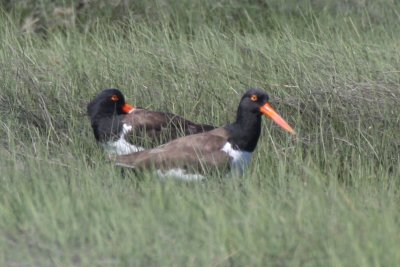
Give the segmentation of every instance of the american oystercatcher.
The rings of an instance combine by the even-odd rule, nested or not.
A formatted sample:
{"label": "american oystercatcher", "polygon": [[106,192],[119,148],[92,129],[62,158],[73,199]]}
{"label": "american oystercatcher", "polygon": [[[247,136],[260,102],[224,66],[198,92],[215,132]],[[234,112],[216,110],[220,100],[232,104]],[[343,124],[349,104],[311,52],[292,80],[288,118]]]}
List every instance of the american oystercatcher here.
{"label": "american oystercatcher", "polygon": [[229,168],[236,174],[242,174],[246,166],[250,163],[252,154],[256,147],[261,131],[261,115],[265,115],[269,117],[280,126],[291,134],[295,134],[295,132],[288,124],[270,105],[268,101],[269,97],[265,92],[259,89],[249,89],[243,96],[240,102],[237,112],[236,122],[223,127],[217,128],[208,132],[182,137],[155,148],[134,153],[110,158],[116,165],[132,168],[139,170],[150,169],[156,169],[159,176],[164,177],[169,176],[186,180],[195,180],[202,179],[207,170],[214,169],[220,170],[225,167]]}
{"label": "american oystercatcher", "polygon": [[154,147],[155,145],[167,142],[178,137],[213,130],[214,126],[203,124],[197,124],[183,118],[174,114],[148,110],[126,104],[124,96],[118,89],[105,89],[96,96],[87,106],[87,113],[90,118],[93,131],[95,137],[102,145],[109,154],[123,155],[143,150],[143,145],[147,142]]}

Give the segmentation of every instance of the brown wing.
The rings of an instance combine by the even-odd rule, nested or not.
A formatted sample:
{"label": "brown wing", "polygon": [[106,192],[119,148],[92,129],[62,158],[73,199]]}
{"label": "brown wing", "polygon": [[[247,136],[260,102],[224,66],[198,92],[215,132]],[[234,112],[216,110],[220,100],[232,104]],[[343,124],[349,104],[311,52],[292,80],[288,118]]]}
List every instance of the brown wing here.
{"label": "brown wing", "polygon": [[126,155],[116,156],[115,159],[115,164],[123,166],[138,169],[146,169],[153,168],[162,169],[173,168],[194,169],[202,171],[215,168],[228,167],[229,165],[230,158],[226,153],[221,150],[228,138],[228,132],[223,128],[218,128],[209,132],[191,135],[176,139],[168,143],[153,149],[146,150]]}
{"label": "brown wing", "polygon": [[214,126],[203,124],[196,124],[179,116],[170,113],[166,113],[141,109],[136,109],[131,113],[126,115],[123,122],[133,126],[133,133],[127,138],[134,143],[141,143],[145,145],[146,142],[154,143],[165,143],[178,137],[209,131],[215,128]]}

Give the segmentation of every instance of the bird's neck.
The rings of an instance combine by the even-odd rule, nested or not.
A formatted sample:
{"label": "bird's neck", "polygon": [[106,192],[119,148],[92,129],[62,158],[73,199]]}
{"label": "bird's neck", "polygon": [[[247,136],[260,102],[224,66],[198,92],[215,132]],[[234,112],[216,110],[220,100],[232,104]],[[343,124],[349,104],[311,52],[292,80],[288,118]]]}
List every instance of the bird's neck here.
{"label": "bird's neck", "polygon": [[122,116],[118,115],[112,115],[110,116],[96,117],[92,119],[92,123],[91,123],[96,139],[101,142],[108,141],[116,139],[118,139],[122,129]]}
{"label": "bird's neck", "polygon": [[227,130],[230,132],[230,136],[229,141],[235,149],[249,152],[253,152],[256,147],[261,131],[261,116],[258,112],[254,112],[243,109],[239,107],[237,114],[236,122],[227,126]]}

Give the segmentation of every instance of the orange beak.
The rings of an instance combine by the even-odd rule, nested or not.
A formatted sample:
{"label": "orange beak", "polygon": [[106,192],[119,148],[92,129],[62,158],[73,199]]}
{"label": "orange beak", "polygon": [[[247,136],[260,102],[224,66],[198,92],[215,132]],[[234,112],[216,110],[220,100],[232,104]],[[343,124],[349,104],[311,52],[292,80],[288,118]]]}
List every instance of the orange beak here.
{"label": "orange beak", "polygon": [[122,111],[127,114],[131,112],[135,109],[134,107],[130,105],[125,103],[122,107]]}
{"label": "orange beak", "polygon": [[294,130],[278,113],[271,107],[269,103],[267,103],[260,107],[260,112],[269,117],[276,123],[285,130],[294,135],[296,134]]}

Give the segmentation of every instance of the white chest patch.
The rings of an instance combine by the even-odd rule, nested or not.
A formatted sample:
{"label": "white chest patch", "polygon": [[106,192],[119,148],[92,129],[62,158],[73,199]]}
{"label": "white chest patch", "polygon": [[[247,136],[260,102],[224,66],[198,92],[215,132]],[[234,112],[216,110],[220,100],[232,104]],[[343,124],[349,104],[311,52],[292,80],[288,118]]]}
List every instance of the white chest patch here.
{"label": "white chest patch", "polygon": [[231,165],[231,171],[236,174],[242,175],[246,167],[250,164],[252,155],[252,154],[253,153],[244,151],[236,150],[232,147],[231,143],[227,142],[221,150],[228,154],[231,158],[230,167]]}
{"label": "white chest patch", "polygon": [[131,144],[125,140],[125,135],[128,133],[132,130],[132,126],[130,126],[124,123],[121,135],[119,139],[115,141],[109,141],[103,144],[104,149],[106,150],[108,154],[124,155],[144,150],[144,148],[142,147]]}

